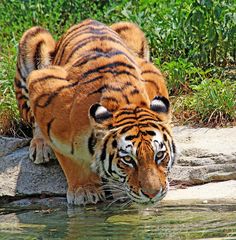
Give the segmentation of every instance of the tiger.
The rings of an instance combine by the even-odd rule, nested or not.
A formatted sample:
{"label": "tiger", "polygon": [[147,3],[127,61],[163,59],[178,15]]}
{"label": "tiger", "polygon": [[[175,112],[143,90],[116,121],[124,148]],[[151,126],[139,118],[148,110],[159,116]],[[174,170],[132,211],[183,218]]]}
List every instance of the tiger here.
{"label": "tiger", "polygon": [[21,115],[24,120],[32,124],[34,130],[29,151],[30,158],[35,164],[46,163],[55,156],[59,163],[65,175],[68,187],[66,196],[68,204],[77,205],[95,204],[109,199],[145,204],[155,204],[165,197],[169,189],[169,174],[176,159],[176,148],[172,132],[171,117],[171,108],[165,79],[160,71],[150,60],[148,42],[143,31],[136,24],[129,22],[119,22],[109,26],[95,20],[87,19],[69,28],[57,42],[48,31],[40,26],[32,27],[24,33],[19,43],[15,82],[16,97]]}

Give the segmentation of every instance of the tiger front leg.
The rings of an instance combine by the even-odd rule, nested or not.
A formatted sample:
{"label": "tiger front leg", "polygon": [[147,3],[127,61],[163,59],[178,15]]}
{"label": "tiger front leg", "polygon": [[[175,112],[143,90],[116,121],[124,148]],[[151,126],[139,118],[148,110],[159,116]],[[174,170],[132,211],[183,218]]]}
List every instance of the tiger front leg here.
{"label": "tiger front leg", "polygon": [[50,33],[45,29],[41,27],[36,26],[29,29],[24,33],[19,43],[19,48],[17,60],[16,73],[14,84],[18,106],[22,117],[26,122],[30,123],[33,127],[33,138],[31,142],[29,152],[29,156],[32,161],[37,164],[48,162],[51,158],[55,158],[53,153],[50,147],[46,143],[38,126],[35,122],[34,114],[32,114],[32,108],[30,104],[29,90],[27,82],[30,74],[35,71],[37,76],[37,71],[47,69],[51,65],[53,58],[55,50],[56,43]]}
{"label": "tiger front leg", "polygon": [[99,176],[95,173],[91,171],[90,167],[85,164],[80,163],[65,156],[57,152],[55,152],[57,159],[58,159],[66,177],[68,185],[67,196],[67,203],[74,205],[78,205],[95,204],[100,201],[105,201],[105,194],[101,186],[101,180]]}
{"label": "tiger front leg", "polygon": [[29,149],[29,156],[32,161],[36,164],[40,164],[49,162],[51,159],[55,159],[56,158],[54,153],[50,146],[47,144],[45,140],[37,123],[34,123],[33,135],[33,139],[31,141]]}

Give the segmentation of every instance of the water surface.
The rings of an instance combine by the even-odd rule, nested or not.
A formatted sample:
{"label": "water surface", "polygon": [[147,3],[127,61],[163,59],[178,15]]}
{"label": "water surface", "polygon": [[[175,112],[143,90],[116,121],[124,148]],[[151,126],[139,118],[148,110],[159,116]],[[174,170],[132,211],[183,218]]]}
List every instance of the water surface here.
{"label": "water surface", "polygon": [[21,239],[66,239],[70,240],[77,239],[169,239],[173,240],[182,239],[236,239],[236,205],[208,204],[188,206],[186,205],[176,205],[170,206],[161,204],[154,208],[131,206],[123,209],[121,205],[114,205],[108,208],[107,205],[101,205],[85,207],[77,207],[69,208],[64,204],[56,206],[44,205],[30,205],[24,204],[20,206],[11,205],[0,207],[0,239],[10,239],[14,240]]}

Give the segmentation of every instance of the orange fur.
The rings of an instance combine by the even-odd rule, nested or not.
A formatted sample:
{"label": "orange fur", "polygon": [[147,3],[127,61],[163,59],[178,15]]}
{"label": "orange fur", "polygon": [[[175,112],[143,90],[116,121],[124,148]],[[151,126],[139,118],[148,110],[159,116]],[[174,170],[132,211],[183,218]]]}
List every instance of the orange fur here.
{"label": "orange fur", "polygon": [[[40,47],[39,42],[44,41],[45,30],[35,36],[32,32],[40,28],[32,28],[24,34],[20,44],[20,50],[18,60],[18,70],[16,76],[16,93],[20,96],[24,90],[20,86],[24,80],[18,76],[23,72],[25,62],[29,63],[33,62],[35,66],[41,65],[39,68],[30,69],[29,76],[25,76],[26,80],[26,88],[29,93],[24,95],[27,99],[27,111],[34,114],[26,118],[29,122],[33,115],[45,140],[54,150],[68,181],[68,202],[76,204],[96,202],[104,197],[99,189],[101,172],[97,171],[93,172],[90,168],[100,157],[108,159],[113,151],[111,140],[122,139],[122,122],[129,127],[129,118],[124,118],[124,112],[129,111],[132,116],[133,124],[139,126],[124,133],[136,135],[139,131],[144,132],[133,143],[134,147],[139,141],[142,147],[137,152],[136,160],[139,165],[139,169],[126,167],[113,153],[113,163],[125,169],[125,174],[130,177],[126,184],[133,187],[135,194],[139,194],[140,188],[149,196],[153,197],[162,188],[166,188],[166,174],[168,161],[164,161],[160,167],[154,162],[155,154],[151,146],[151,140],[150,136],[145,136],[146,131],[153,132],[153,127],[140,127],[148,124],[157,125],[156,130],[162,132],[162,138],[166,133],[166,147],[172,140],[171,130],[169,125],[170,117],[170,111],[156,113],[149,109],[155,96],[168,98],[168,94],[164,79],[160,72],[149,60],[148,46],[144,34],[136,25],[129,23],[118,23],[108,27],[98,22],[91,20],[87,20],[70,28],[61,38],[56,45],[51,36],[46,35],[49,40],[45,40],[45,45],[41,55],[42,61],[38,64],[34,63],[36,50]],[[113,117],[101,122],[88,115],[90,106],[98,102],[103,106],[97,113],[106,111]],[[20,109],[25,117],[24,108],[20,98],[24,97],[17,97]],[[94,149],[95,153],[91,155],[91,150],[89,145],[92,140],[96,141]],[[143,120],[141,115],[145,113],[147,120]],[[28,49],[28,54],[24,53],[22,49]],[[111,154],[105,153],[105,146]],[[33,39],[27,42],[23,39]],[[48,60],[53,54],[53,59]],[[146,146],[145,141],[150,141]],[[81,195],[85,200],[80,200]]]}

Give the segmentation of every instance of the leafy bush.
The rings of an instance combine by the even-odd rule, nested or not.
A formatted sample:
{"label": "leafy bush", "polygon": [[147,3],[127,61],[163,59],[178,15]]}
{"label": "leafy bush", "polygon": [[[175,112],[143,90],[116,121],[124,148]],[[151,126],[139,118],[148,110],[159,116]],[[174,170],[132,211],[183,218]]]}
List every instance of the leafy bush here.
{"label": "leafy bush", "polygon": [[195,67],[194,64],[184,59],[180,58],[177,60],[173,60],[169,62],[165,62],[162,64],[160,64],[160,61],[156,61],[156,64],[163,70],[167,77],[167,82],[169,91],[171,95],[178,95],[187,93],[191,91],[191,89],[190,85],[194,83],[195,84],[199,83],[207,74],[211,72],[211,68],[205,71],[198,67]]}
{"label": "leafy bush", "polygon": [[220,122],[223,120],[233,120],[236,116],[236,102],[235,98],[236,88],[236,83],[234,83],[227,81],[222,82],[221,80],[217,79],[205,79],[198,85],[193,85],[192,88],[194,91],[194,95],[191,97],[190,108],[195,110],[201,117],[203,121],[207,121],[210,122],[211,120],[216,122]]}
{"label": "leafy bush", "polygon": [[196,65],[205,65],[221,63],[224,64],[235,61],[236,57],[235,43],[234,39],[236,28],[236,6],[233,0],[190,0],[184,1],[168,0],[170,1],[162,0],[157,1],[151,0],[130,0],[104,1],[95,0],[91,1],[87,0],[61,0],[55,1],[43,0],[35,1],[29,0],[25,1],[17,0],[2,0],[0,7],[0,24],[1,28],[0,35],[1,39],[6,43],[14,39],[18,40],[24,31],[34,25],[40,25],[45,27],[57,37],[61,35],[70,25],[77,23],[86,18],[93,18],[103,22],[109,24],[119,21],[131,21],[136,23],[141,26],[148,37],[150,41],[153,58],[160,58],[162,62],[166,61],[168,62],[179,57],[189,60]]}
{"label": "leafy bush", "polygon": [[221,63],[226,65],[227,61],[235,61],[235,43],[234,39],[236,30],[236,5],[229,1],[198,0],[192,2],[190,11],[186,20],[187,34],[188,36],[187,41],[189,52],[190,57],[198,59],[198,63],[208,65],[213,63],[217,64]]}
{"label": "leafy bush", "polygon": [[162,62],[166,61],[168,62],[179,57],[187,59],[196,65],[207,66],[220,63],[225,65],[229,62],[235,61],[236,48],[234,39],[236,28],[235,22],[236,20],[236,6],[233,1],[211,0],[197,0],[177,1],[173,0],[167,1],[163,0],[157,1],[136,1],[120,1],[123,3],[110,11],[114,20],[128,20],[138,23],[143,29],[150,40],[152,53],[153,58],[161,58]]}

